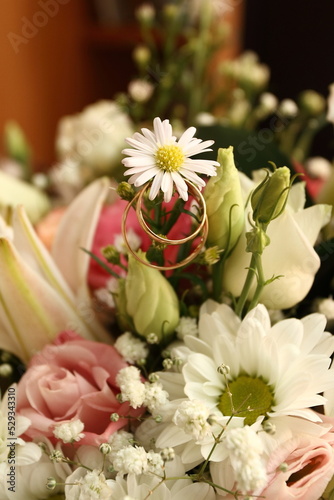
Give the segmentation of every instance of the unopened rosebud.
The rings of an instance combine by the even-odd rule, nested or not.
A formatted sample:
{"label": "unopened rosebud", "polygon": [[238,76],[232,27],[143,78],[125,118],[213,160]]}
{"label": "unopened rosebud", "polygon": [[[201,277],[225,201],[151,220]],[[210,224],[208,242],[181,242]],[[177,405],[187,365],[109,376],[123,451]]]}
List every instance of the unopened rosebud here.
{"label": "unopened rosebud", "polygon": [[326,107],[326,101],[324,97],[317,92],[313,90],[307,90],[302,92],[299,98],[299,102],[301,109],[302,109],[312,116],[316,116],[324,111]]}
{"label": "unopened rosebud", "polygon": [[218,160],[221,166],[217,168],[217,175],[210,179],[205,189],[204,196],[206,202],[209,225],[208,245],[212,246],[216,246],[221,250],[231,249],[237,241],[244,227],[244,207],[238,171],[234,164],[233,147],[218,150]]}
{"label": "unopened rosebud", "polygon": [[276,432],[276,426],[272,422],[266,421],[262,424],[263,431],[270,435],[274,435]]}
{"label": "unopened rosebud", "polygon": [[[157,335],[159,339],[169,337],[174,331],[179,322],[179,305],[178,298],[173,288],[167,280],[158,270],[138,261],[129,254],[128,274],[125,284],[126,306],[126,310],[131,319],[138,334],[145,337],[153,332]],[[145,259],[144,253],[139,253],[141,259]]]}
{"label": "unopened rosebud", "polygon": [[101,249],[101,251],[103,255],[108,262],[117,265],[121,264],[120,263],[120,253],[113,245],[109,245]]}
{"label": "unopened rosebud", "polygon": [[280,168],[276,168],[273,173],[267,172],[266,178],[255,189],[251,197],[251,203],[253,210],[253,220],[267,225],[272,220],[278,217],[284,210],[289,192],[290,184],[290,170],[286,167],[282,167]]}
{"label": "unopened rosebud", "polygon": [[55,489],[55,488],[57,484],[57,482],[55,478],[53,477],[48,477],[47,480],[46,484],[46,488],[49,490],[51,490]]}
{"label": "unopened rosebud", "polygon": [[107,455],[110,454],[111,450],[111,445],[108,443],[103,443],[99,446],[99,450],[103,455]]}
{"label": "unopened rosebud", "polygon": [[134,188],[128,182],[122,181],[118,186],[116,190],[119,196],[124,200],[128,201],[132,201],[136,193],[135,192]]}

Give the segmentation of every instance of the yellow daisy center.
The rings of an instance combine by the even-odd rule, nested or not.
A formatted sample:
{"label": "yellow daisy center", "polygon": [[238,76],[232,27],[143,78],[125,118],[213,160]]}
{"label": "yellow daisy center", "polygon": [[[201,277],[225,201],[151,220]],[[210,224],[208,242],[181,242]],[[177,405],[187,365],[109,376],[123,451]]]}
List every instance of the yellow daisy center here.
{"label": "yellow daisy center", "polygon": [[241,376],[229,384],[229,387],[231,395],[229,395],[227,391],[222,394],[218,406],[221,412],[225,415],[232,415],[231,399],[232,401],[234,411],[238,417],[245,417],[245,425],[252,425],[260,415],[266,415],[271,409],[274,404],[274,399],[272,391],[268,385],[261,378],[254,378],[247,376]]}
{"label": "yellow daisy center", "polygon": [[158,149],[155,155],[156,160],[156,164],[161,170],[169,172],[178,171],[182,167],[185,157],[180,147],[176,145],[166,145],[158,148]]}

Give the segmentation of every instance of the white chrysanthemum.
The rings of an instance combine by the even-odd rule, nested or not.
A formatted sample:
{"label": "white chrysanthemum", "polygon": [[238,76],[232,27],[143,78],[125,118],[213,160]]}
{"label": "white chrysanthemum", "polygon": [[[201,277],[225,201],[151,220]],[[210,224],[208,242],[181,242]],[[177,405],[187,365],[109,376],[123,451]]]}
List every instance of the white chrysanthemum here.
{"label": "white chrysanthemum", "polygon": [[[308,408],[324,404],[325,400],[320,394],[325,390],[334,387],[334,372],[328,369],[330,365],[330,357],[334,348],[334,338],[324,330],[326,323],[325,317],[319,314],[312,314],[300,320],[288,319],[278,322],[271,328],[268,310],[262,305],[257,306],[241,322],[227,305],[209,305],[202,309],[199,327],[201,341],[207,343],[206,347],[193,337],[186,337],[187,346],[193,351],[183,369],[185,381],[184,391],[191,400],[199,399],[207,404],[210,408],[219,410],[225,415],[231,415],[232,411],[229,391],[231,392],[234,409],[238,415],[244,417],[246,425],[254,423],[259,416],[274,418],[289,415],[319,422],[319,417]],[[216,369],[222,364],[229,366],[228,387],[225,379]]]}
{"label": "white chrysanthemum", "polygon": [[69,422],[63,422],[56,425],[53,431],[54,436],[58,439],[62,440],[65,443],[70,443],[78,441],[84,437],[84,433],[82,433],[84,426],[83,422],[79,418]]}
{"label": "white chrysanthemum", "polygon": [[132,138],[126,138],[127,143],[134,149],[125,149],[122,153],[129,156],[121,160],[127,169],[124,175],[130,175],[129,182],[137,187],[153,179],[149,197],[152,201],[156,197],[160,189],[164,192],[164,199],[166,203],[172,199],[174,183],[181,198],[187,202],[188,196],[188,187],[184,179],[185,178],[200,188],[205,187],[205,182],[196,174],[198,173],[210,176],[216,175],[215,166],[219,166],[218,162],[198,159],[194,160],[189,157],[212,150],[210,148],[214,141],[202,141],[193,137],[196,131],[194,127],[188,128],[182,135],[178,141],[173,135],[172,128],[168,120],[161,121],[160,118],[155,118],[153,124],[154,132],[143,127],[142,134],[136,132]]}
{"label": "white chrysanthemum", "polygon": [[177,334],[177,337],[181,340],[183,340],[186,335],[190,335],[197,336],[198,334],[198,328],[197,321],[195,318],[189,317],[181,317],[178,325],[175,330]]}
{"label": "white chrysanthemum", "polygon": [[121,369],[118,373],[116,377],[116,382],[119,387],[121,391],[123,401],[128,401],[133,408],[137,408],[143,405],[145,397],[145,385],[141,382],[140,377],[140,373],[139,369],[133,366],[129,366]]}
{"label": "white chrysanthemum", "polygon": [[92,471],[80,467],[67,477],[65,489],[65,496],[66,500],[92,500],[96,499],[103,500],[109,500],[111,497],[111,491],[109,483],[110,481],[106,479],[103,473],[96,469]]}
{"label": "white chrysanthemum", "polygon": [[139,339],[135,337],[129,332],[126,332],[119,337],[118,337],[114,345],[114,346],[122,356],[126,362],[133,364],[139,360],[144,359],[148,356],[148,348],[146,343]]}

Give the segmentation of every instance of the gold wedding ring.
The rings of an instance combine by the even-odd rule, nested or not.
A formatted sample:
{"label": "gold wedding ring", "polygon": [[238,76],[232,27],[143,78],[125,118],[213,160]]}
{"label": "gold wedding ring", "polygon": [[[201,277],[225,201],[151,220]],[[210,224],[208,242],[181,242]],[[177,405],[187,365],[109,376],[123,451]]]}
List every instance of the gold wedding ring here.
{"label": "gold wedding ring", "polygon": [[[136,260],[150,267],[160,270],[171,270],[180,268],[190,263],[201,251],[206,241],[208,233],[208,220],[206,210],[206,206],[204,198],[202,194],[196,186],[189,181],[185,180],[189,187],[189,191],[199,203],[202,211],[202,216],[201,221],[194,231],[187,237],[179,239],[171,239],[157,234],[148,226],[144,218],[142,207],[142,203],[143,197],[150,186],[148,182],[134,197],[127,205],[123,214],[122,221],[122,234],[127,248]],[[138,220],[143,230],[152,240],[165,245],[180,245],[195,239],[195,237],[201,233],[200,242],[188,257],[177,263],[166,266],[155,265],[140,257],[132,249],[127,238],[126,227],[126,223],[129,211],[136,203],[136,208],[135,208]]]}

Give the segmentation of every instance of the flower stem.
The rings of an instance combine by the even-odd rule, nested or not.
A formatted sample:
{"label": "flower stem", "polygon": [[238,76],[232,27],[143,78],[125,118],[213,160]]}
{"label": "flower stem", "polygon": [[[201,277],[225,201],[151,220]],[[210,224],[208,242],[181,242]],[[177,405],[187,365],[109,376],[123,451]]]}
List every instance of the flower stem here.
{"label": "flower stem", "polygon": [[249,294],[250,288],[252,284],[254,276],[256,272],[256,255],[255,252],[252,256],[246,279],[243,287],[242,292],[237,302],[237,304],[235,310],[236,314],[240,317],[242,317],[243,310],[247,299]]}
{"label": "flower stem", "polygon": [[254,258],[256,263],[257,279],[258,281],[256,289],[254,295],[250,304],[248,308],[248,312],[258,304],[260,295],[266,283],[264,276],[262,263],[262,259],[260,254],[254,254]]}

